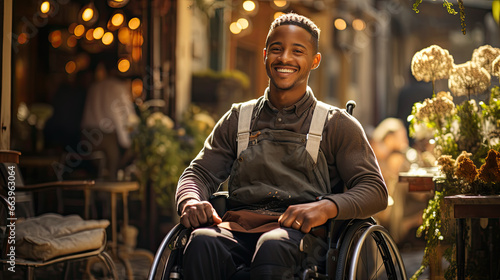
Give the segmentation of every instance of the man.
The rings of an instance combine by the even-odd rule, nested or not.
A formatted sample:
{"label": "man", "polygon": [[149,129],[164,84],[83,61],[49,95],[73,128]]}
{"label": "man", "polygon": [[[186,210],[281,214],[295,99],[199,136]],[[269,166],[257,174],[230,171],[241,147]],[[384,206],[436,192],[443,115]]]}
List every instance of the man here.
{"label": "man", "polygon": [[96,65],[95,76],[96,80],[90,87],[87,93],[85,105],[81,124],[81,128],[89,134],[96,134],[96,139],[91,143],[94,145],[91,150],[98,151],[103,151],[106,157],[106,171],[102,176],[107,180],[117,180],[117,172],[127,164],[131,157],[131,150],[132,141],[130,137],[130,120],[138,118],[135,111],[131,96],[131,92],[125,82],[116,77],[116,67],[110,59],[105,59]]}
{"label": "man", "polygon": [[[309,72],[319,66],[322,57],[318,51],[319,29],[312,21],[305,17],[291,13],[277,18],[270,27],[264,51],[264,63],[270,82],[265,94],[256,101],[249,114],[243,113],[245,105],[237,104],[222,117],[207,140],[203,149],[184,172],[178,183],[177,202],[182,225],[194,229],[185,251],[183,264],[185,279],[229,279],[248,269],[251,279],[293,279],[293,275],[300,271],[302,266],[320,262],[324,255],[319,254],[322,245],[321,234],[316,234],[316,229],[332,218],[343,219],[369,217],[387,206],[387,191],[373,152],[359,123],[343,110],[330,106],[325,111],[324,119],[319,118],[319,136],[307,135],[310,129],[314,111],[322,111],[308,85]],[[207,199],[229,177],[228,211],[222,218],[218,216]],[[301,240],[320,250],[299,250]],[[239,122],[247,116],[249,125],[238,130]],[[317,140],[318,149],[310,149],[308,143],[314,143],[313,138]],[[250,128],[251,133],[245,141],[245,127]]]}

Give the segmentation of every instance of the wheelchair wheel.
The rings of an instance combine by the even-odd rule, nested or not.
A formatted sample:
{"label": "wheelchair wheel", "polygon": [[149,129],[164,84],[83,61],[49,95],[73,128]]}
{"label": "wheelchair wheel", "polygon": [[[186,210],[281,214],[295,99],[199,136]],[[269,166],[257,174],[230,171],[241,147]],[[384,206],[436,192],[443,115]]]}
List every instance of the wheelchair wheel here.
{"label": "wheelchair wheel", "polygon": [[406,273],[403,262],[396,245],[385,228],[381,226],[372,224],[367,220],[360,220],[351,225],[347,230],[341,243],[336,274],[336,279],[407,279]]}
{"label": "wheelchair wheel", "polygon": [[182,279],[182,252],[192,231],[187,229],[178,223],[163,240],[157,251],[148,276],[148,280],[160,280],[167,279],[171,280],[178,279]]}

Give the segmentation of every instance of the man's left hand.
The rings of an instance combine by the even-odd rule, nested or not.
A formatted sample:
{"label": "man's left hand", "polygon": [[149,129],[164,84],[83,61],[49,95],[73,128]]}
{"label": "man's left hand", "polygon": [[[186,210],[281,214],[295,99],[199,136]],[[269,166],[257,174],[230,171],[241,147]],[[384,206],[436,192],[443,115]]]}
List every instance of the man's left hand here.
{"label": "man's left hand", "polygon": [[309,203],[293,205],[289,206],[285,212],[280,217],[278,221],[282,227],[290,227],[301,231],[307,233],[314,227],[320,226],[326,223],[328,219],[336,217],[338,210],[336,204],[329,200],[326,199],[322,200]]}

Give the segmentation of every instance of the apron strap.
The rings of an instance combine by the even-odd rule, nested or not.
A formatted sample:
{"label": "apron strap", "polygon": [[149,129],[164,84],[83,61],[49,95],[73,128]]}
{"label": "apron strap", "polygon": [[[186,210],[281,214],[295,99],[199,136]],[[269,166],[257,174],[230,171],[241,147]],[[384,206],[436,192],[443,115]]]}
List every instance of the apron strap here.
{"label": "apron strap", "polygon": [[317,101],[316,105],[311,122],[310,128],[307,137],[306,150],[311,156],[315,164],[317,161],[320,145],[322,138],[322,134],[325,122],[330,106],[320,101]]}
{"label": "apron strap", "polygon": [[237,157],[239,157],[240,153],[248,147],[250,133],[250,129],[253,110],[256,104],[257,100],[254,99],[246,102],[242,103],[239,114],[238,122],[237,147]]}

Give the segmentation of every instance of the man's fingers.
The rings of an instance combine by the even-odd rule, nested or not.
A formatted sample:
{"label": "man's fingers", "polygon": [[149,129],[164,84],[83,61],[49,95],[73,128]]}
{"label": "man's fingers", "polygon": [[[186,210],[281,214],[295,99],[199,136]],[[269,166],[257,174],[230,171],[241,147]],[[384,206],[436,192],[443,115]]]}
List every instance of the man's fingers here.
{"label": "man's fingers", "polygon": [[213,223],[218,224],[222,222],[222,220],[220,216],[218,214],[215,209],[212,208],[212,213]]}
{"label": "man's fingers", "polygon": [[197,228],[201,226],[208,225],[214,223],[218,223],[222,222],[221,218],[217,214],[210,203],[206,201],[198,202],[200,201],[189,201],[185,206],[181,218],[180,223],[189,228]]}

